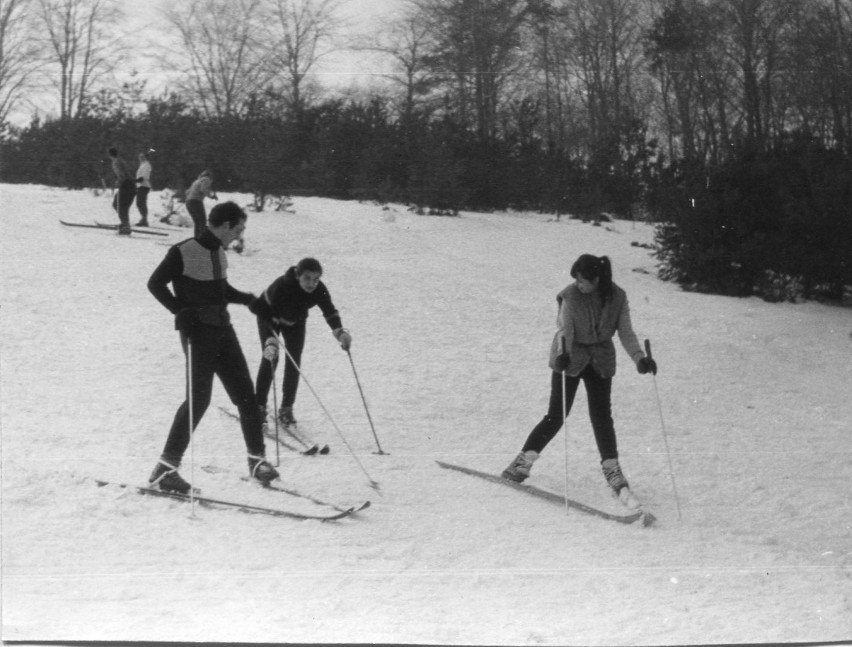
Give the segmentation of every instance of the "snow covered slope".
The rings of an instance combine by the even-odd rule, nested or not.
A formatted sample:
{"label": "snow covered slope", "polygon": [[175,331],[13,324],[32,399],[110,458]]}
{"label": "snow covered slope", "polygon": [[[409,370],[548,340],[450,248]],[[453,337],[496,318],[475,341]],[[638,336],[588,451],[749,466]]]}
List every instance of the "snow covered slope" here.
{"label": "snow covered slope", "polygon": [[[198,508],[94,485],[94,478],[144,483],[162,447],[174,412],[183,397],[184,362],[171,316],[148,294],[145,281],[168,249],[154,240],[59,226],[57,219],[113,219],[107,197],[43,187],[3,185],[0,190],[3,225],[0,390],[2,437],[3,640],[125,640],[589,645],[825,641],[852,639],[852,570],[850,422],[852,418],[852,318],[850,310],[816,303],[786,304],[685,293],[654,277],[654,261],[638,243],[652,242],[651,227],[620,222],[605,228],[533,214],[462,214],[461,218],[419,217],[401,208],[297,197],[294,213],[249,213],[246,255],[230,254],[230,282],[255,294],[304,255],[321,259],[330,291],[354,339],[352,353],[385,455],[374,454],[376,447],[346,355],[337,346],[319,312],[310,317],[303,369],[380,491],[376,493],[304,384],[295,413],[333,452],[324,458],[281,453],[281,471],[287,484],[343,503],[370,498],[374,505],[362,514],[336,523],[300,522]],[[652,379],[637,374],[621,348],[613,398],[622,464],[635,490],[660,519],[654,528],[624,526],[561,508],[437,466],[436,458],[488,471],[501,471],[546,409],[549,384],[547,355],[555,318],[555,294],[569,282],[568,268],[584,252],[611,256],[616,282],[628,291],[636,333],[652,341],[660,370],[657,380],[682,519],[673,492]],[[196,435],[193,480],[206,494],[275,506],[296,505],[285,496],[244,484],[245,452],[238,424],[217,410],[230,404],[219,383]],[[592,505],[609,506],[581,390],[568,424],[567,478],[570,495]],[[560,433],[536,465],[530,483],[562,493],[566,471],[565,443]],[[253,318],[244,307],[230,308],[252,372],[260,356]],[[249,196],[220,195],[247,204]]]}

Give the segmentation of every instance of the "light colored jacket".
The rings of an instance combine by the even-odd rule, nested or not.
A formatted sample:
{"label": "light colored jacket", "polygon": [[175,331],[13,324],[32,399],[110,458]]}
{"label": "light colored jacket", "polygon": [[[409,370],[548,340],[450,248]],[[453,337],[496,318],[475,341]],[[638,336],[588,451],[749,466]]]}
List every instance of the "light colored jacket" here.
{"label": "light colored jacket", "polygon": [[215,194],[212,190],[212,178],[203,174],[193,182],[186,194],[186,200],[194,199],[199,200],[203,200],[205,197],[214,198]]}
{"label": "light colored jacket", "polygon": [[612,338],[617,332],[622,346],[635,363],[645,355],[632,328],[627,297],[624,290],[613,283],[612,297],[604,305],[598,292],[583,294],[573,283],[560,292],[557,297],[558,308],[557,331],[552,342],[549,361],[550,368],[555,370],[555,360],[561,353],[563,338],[565,348],[570,355],[570,364],[566,372],[569,376],[576,377],[590,364],[600,376],[606,378],[614,376],[616,372],[616,353]]}
{"label": "light colored jacket", "polygon": [[141,178],[142,182],[136,182],[139,187],[151,188],[150,178],[151,178],[152,167],[149,161],[142,161],[137,169],[136,176],[137,180]]}

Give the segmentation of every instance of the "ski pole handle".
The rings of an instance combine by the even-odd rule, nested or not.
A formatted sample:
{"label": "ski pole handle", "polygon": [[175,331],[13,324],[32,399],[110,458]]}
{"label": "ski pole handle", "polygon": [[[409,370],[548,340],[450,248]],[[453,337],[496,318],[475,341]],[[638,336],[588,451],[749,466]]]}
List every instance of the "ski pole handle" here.
{"label": "ski pole handle", "polygon": [[645,352],[648,359],[653,359],[651,349],[650,339],[646,339],[644,344],[645,346]]}

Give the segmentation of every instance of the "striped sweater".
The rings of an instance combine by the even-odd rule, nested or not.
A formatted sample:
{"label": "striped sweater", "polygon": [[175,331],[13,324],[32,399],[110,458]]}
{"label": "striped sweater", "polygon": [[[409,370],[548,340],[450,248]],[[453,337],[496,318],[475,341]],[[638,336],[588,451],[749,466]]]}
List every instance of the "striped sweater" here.
{"label": "striped sweater", "polygon": [[[202,324],[217,327],[230,326],[230,318],[227,308],[228,302],[249,305],[254,298],[252,294],[236,290],[227,281],[227,256],[219,240],[208,229],[201,237],[186,240],[171,247],[163,260],[152,274],[148,282],[148,289],[161,304],[174,314],[187,307],[193,307],[197,312]],[[171,282],[173,291],[168,287]]]}

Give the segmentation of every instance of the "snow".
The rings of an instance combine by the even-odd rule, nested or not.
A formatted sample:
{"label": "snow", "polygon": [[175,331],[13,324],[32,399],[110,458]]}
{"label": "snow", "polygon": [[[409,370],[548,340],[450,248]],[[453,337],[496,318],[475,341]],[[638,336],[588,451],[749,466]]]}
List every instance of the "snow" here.
{"label": "snow", "polygon": [[[2,185],[0,193],[6,236],[2,258],[0,399],[2,431],[2,514],[3,640],[162,641],[583,645],[836,641],[852,639],[852,570],[850,422],[852,416],[851,310],[818,303],[784,304],[687,293],[654,277],[654,260],[640,244],[652,242],[652,228],[620,221],[604,228],[530,213],[464,213],[458,218],[416,216],[402,207],[296,197],[293,213],[249,213],[246,254],[229,253],[231,284],[256,293],[307,254],[324,262],[324,279],[354,339],[352,354],[384,454],[380,456],[349,363],[317,311],[310,317],[303,369],[359,461],[355,460],[303,382],[295,411],[312,435],[333,447],[330,456],[279,455],[283,479],[292,487],[345,504],[372,499],[369,510],[338,522],[297,521],[207,509],[95,485],[94,478],[143,484],[162,448],[172,416],[183,396],[184,362],[171,316],[147,293],[146,280],[168,248],[154,239],[63,227],[56,220],[112,219],[108,197],[37,186]],[[655,527],[626,526],[573,511],[435,465],[436,459],[497,473],[510,461],[546,408],[549,384],[547,354],[555,320],[555,294],[568,283],[570,263],[582,252],[610,255],[616,280],[629,294],[634,325],[641,339],[650,338],[661,370],[656,379],[638,375],[621,348],[612,399],[623,467],[635,491],[659,519]],[[238,425],[217,409],[230,404],[219,382],[182,470],[206,495],[295,509],[306,504],[244,483],[245,451]],[[562,493],[617,513],[603,482],[581,389],[565,435],[558,435],[535,466],[530,483]],[[252,317],[244,307],[230,307],[252,373],[261,354]],[[247,205],[249,195],[219,195]]]}

